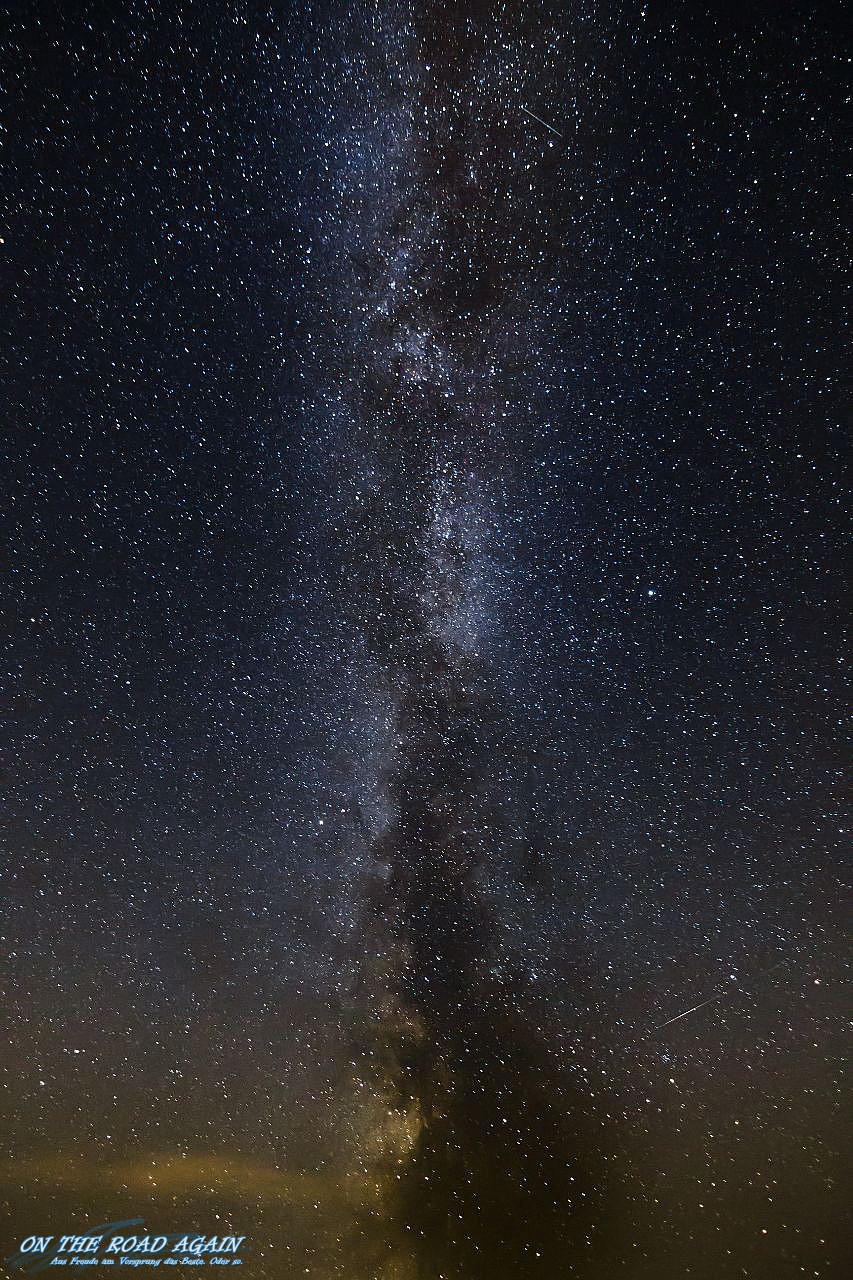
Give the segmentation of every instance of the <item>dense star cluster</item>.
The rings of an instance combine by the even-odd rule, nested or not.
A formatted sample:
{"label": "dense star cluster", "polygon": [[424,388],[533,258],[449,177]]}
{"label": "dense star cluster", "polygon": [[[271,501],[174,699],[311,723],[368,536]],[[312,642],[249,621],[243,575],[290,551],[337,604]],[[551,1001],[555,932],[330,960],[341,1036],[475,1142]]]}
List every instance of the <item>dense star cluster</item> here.
{"label": "dense star cluster", "polygon": [[4,584],[3,1022],[0,1258],[30,1232],[63,1234],[145,1215],[146,1230],[247,1236],[243,1267],[257,1280],[730,1280],[842,1276],[839,1112],[843,1017],[840,523],[843,26],[827,7],[649,2],[477,3],[45,3],[5,7],[0,40],[7,110],[0,140],[4,493],[8,552]]}

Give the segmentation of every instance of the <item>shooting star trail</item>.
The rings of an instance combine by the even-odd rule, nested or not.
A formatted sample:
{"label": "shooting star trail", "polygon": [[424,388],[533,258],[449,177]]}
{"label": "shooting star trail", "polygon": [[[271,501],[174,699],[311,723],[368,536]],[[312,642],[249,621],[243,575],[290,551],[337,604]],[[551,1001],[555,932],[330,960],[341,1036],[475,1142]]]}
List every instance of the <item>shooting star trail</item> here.
{"label": "shooting star trail", "polygon": [[[724,998],[728,998],[744,990],[744,983],[735,983],[731,988],[718,992],[694,1006],[677,1014],[663,1023],[651,1028],[649,1033],[660,1031],[672,1024],[709,1005]],[[761,977],[768,975],[786,963],[787,956],[769,968],[752,976],[748,981],[752,982]]]}
{"label": "shooting star trail", "polygon": [[665,1022],[653,1028],[653,1030],[658,1031],[687,1016],[726,996],[730,996],[740,989],[736,987],[729,991],[720,992],[690,1008],[676,1015]]}
{"label": "shooting star trail", "polygon": [[548,129],[558,137],[562,139],[564,135],[562,134],[546,121],[522,105],[521,110]]}

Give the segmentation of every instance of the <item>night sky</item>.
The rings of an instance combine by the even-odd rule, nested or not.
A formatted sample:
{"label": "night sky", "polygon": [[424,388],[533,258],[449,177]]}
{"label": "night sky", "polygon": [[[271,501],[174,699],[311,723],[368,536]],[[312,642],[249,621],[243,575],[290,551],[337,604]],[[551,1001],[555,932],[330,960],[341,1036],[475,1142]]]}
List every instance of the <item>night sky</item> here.
{"label": "night sky", "polygon": [[143,1215],[150,1230],[245,1233],[247,1280],[778,1280],[844,1276],[841,1077],[844,1013],[842,746],[843,109],[847,55],[840,9],[794,4],[575,2],[77,3],[20,0],[0,16],[0,360],[3,366],[3,810],[0,1256],[22,1239]]}

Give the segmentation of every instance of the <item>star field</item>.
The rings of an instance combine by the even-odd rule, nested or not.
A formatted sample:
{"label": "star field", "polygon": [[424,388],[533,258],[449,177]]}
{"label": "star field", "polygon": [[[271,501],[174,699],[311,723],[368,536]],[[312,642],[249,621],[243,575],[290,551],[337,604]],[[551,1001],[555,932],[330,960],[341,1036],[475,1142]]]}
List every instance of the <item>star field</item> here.
{"label": "star field", "polygon": [[778,1280],[841,1276],[844,815],[842,804],[843,227],[840,149],[845,59],[842,23],[830,7],[579,3],[92,3],[7,6],[0,41],[6,104],[0,143],[0,268],[2,283],[5,742],[0,1194],[5,1258],[28,1231],[60,1232],[144,1214],[150,1230],[247,1234],[251,1277],[359,1280]]}

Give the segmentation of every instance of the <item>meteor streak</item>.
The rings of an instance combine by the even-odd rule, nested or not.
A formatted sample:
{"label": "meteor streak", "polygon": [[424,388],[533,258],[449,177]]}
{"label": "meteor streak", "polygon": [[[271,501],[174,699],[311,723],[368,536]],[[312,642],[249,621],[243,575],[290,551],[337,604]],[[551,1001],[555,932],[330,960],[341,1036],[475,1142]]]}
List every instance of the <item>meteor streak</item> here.
{"label": "meteor streak", "polygon": [[[718,992],[688,1009],[677,1014],[663,1023],[654,1027],[651,1031],[659,1031],[701,1009],[721,999],[731,996],[744,989],[743,983],[735,982],[731,989]],[[785,957],[771,967],[754,975],[750,981],[769,974],[773,972],[786,962]]]}
{"label": "meteor streak", "polygon": [[562,134],[546,121],[522,105],[521,110],[548,129],[558,137],[563,138],[564,135]]}

